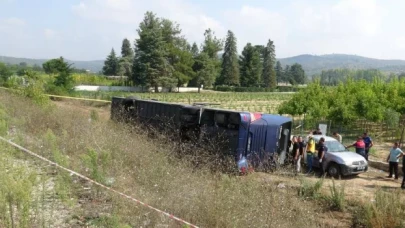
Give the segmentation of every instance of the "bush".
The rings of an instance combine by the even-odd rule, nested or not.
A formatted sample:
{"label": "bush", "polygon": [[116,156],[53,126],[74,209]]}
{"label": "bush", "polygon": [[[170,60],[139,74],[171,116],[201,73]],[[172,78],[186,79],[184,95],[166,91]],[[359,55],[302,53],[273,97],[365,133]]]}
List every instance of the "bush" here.
{"label": "bush", "polygon": [[315,182],[314,184],[304,178],[301,178],[300,181],[300,186],[298,190],[298,194],[300,197],[307,198],[318,198],[320,195],[320,191],[323,185],[323,183],[324,179],[322,178]]}
{"label": "bush", "polygon": [[404,227],[405,225],[403,219],[405,216],[405,206],[401,198],[401,194],[400,190],[392,192],[385,192],[380,189],[375,194],[375,201],[368,203],[364,205],[358,219],[360,220],[359,222],[369,227]]}

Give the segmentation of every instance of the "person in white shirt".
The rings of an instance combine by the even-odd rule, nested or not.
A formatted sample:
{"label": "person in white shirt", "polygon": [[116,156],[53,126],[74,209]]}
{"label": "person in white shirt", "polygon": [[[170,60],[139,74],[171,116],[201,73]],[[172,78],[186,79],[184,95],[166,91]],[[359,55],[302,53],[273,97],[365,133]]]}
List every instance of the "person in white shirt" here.
{"label": "person in white shirt", "polygon": [[393,147],[391,149],[388,157],[387,158],[387,162],[389,162],[389,174],[388,178],[392,178],[393,176],[393,172],[395,175],[395,179],[398,180],[398,168],[399,158],[403,152],[402,151],[399,147],[399,143],[397,142],[395,142]]}
{"label": "person in white shirt", "polygon": [[336,132],[334,132],[333,135],[333,137],[341,143],[342,143],[342,136]]}

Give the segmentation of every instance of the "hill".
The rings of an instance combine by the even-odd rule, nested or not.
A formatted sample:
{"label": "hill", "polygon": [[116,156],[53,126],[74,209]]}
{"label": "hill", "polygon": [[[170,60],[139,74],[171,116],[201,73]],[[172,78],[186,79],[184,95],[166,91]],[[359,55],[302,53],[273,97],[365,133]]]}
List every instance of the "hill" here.
{"label": "hill", "polygon": [[[80,69],[90,70],[92,72],[100,72],[104,64],[104,60],[81,61],[70,60],[66,59],[67,62],[72,63],[73,63],[73,67]],[[0,62],[2,62],[10,64],[18,64],[22,62],[26,62],[29,65],[36,65],[34,64],[41,66],[45,62],[49,60],[47,59],[40,59],[20,58],[10,57],[4,56],[0,56]]]}
{"label": "hill", "polygon": [[324,70],[340,68],[357,69],[378,69],[385,72],[392,72],[394,73],[405,72],[405,60],[386,60],[369,58],[355,55],[338,54],[318,55],[310,55],[306,54],[292,57],[284,58],[279,59],[283,66],[298,63],[302,65],[307,75],[312,75],[321,73],[323,69]]}
{"label": "hill", "polygon": [[[320,73],[324,70],[340,68],[357,69],[378,69],[385,72],[392,72],[396,73],[405,72],[405,60],[386,60],[369,58],[355,55],[338,54],[318,55],[310,55],[306,54],[292,57],[278,59],[282,64],[283,66],[298,63],[302,65],[307,75],[311,76]],[[100,72],[104,64],[104,60],[83,61],[67,60],[69,63],[73,63],[75,68],[89,70],[93,72]],[[0,56],[0,62],[3,62],[11,64],[18,64],[21,62],[25,62],[30,65],[41,65],[48,59],[41,59],[19,58],[3,56]]]}

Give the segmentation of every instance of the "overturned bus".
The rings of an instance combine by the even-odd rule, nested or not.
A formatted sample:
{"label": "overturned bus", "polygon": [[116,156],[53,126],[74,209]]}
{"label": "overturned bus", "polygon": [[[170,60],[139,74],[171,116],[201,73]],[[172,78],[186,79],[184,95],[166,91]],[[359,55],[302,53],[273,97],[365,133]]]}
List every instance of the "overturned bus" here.
{"label": "overturned bus", "polygon": [[256,168],[273,161],[276,156],[278,164],[283,164],[286,158],[291,131],[292,124],[291,119],[283,116],[221,109],[214,108],[198,105],[190,105],[161,102],[154,100],[144,100],[139,98],[133,97],[124,98],[120,97],[113,97],[111,107],[111,120],[135,122],[143,125],[151,126],[157,129],[165,129],[170,128],[171,132],[178,132],[180,138],[184,139],[191,138],[197,138],[201,140],[220,142],[216,145],[224,155],[229,155],[234,157],[240,171],[244,172],[249,167]]}

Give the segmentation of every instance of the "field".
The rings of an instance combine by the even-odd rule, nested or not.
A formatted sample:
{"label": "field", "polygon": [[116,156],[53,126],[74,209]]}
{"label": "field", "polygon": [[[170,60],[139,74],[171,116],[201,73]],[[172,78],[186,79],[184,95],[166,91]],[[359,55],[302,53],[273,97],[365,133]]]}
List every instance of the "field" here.
{"label": "field", "polygon": [[75,95],[77,96],[95,99],[110,100],[114,96],[120,96],[124,97],[131,96],[135,96],[146,99],[157,99],[161,101],[177,103],[191,104],[201,102],[213,103],[212,106],[227,109],[233,110],[277,114],[277,109],[281,103],[292,98],[293,93],[287,92],[277,92],[271,93],[267,92],[259,93],[244,93],[206,92],[200,93],[136,93],[114,92],[76,92]]}
{"label": "field", "polygon": [[[202,227],[348,227],[400,227],[405,205],[399,199],[404,196],[398,189],[399,183],[384,179],[385,173],[373,169],[366,174],[337,181],[326,179],[322,182],[311,176],[294,176],[288,167],[275,173],[253,173],[247,176],[235,176],[216,171],[213,164],[196,165],[194,160],[207,155],[203,151],[196,149],[195,154],[177,158],[179,147],[162,135],[152,139],[138,129],[109,121],[109,107],[88,106],[88,102],[62,101],[39,105],[34,104],[31,100],[0,91],[0,135],[9,139],[41,155],[154,206]],[[18,177],[17,185],[0,189],[0,200],[4,206],[10,203],[12,210],[1,206],[0,226],[10,226],[12,220],[19,227],[87,227],[185,227],[167,217],[127,200],[30,157],[1,142],[2,152],[6,155],[0,165],[3,181]],[[253,103],[252,99],[270,100],[276,98],[275,94],[249,94],[206,93],[201,94],[140,94],[184,101],[190,98],[213,102],[226,101],[238,95],[245,104]],[[25,196],[17,201],[6,197],[9,191]],[[26,205],[26,211],[18,209],[17,205]],[[23,183],[27,188],[17,191]]]}

